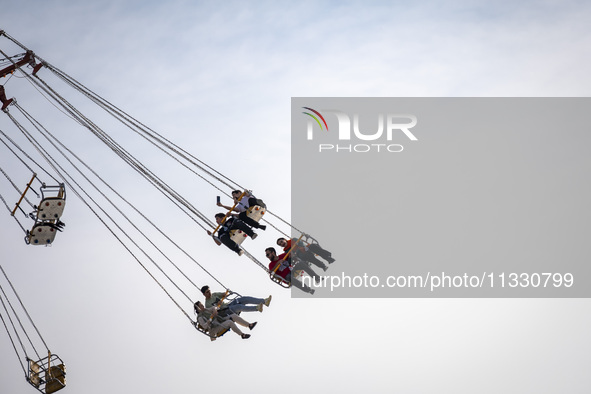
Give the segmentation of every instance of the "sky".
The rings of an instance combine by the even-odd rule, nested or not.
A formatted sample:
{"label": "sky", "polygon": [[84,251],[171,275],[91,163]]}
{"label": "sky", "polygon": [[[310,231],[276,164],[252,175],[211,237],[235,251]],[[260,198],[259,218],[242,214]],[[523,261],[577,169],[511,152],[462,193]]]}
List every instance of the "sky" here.
{"label": "sky", "polygon": [[[156,218],[161,226],[224,285],[244,295],[273,296],[272,306],[261,313],[243,313],[242,317],[259,323],[246,341],[231,333],[215,342],[196,332],[166,295],[77,198],[70,192],[63,218],[66,227],[50,248],[26,246],[18,223],[0,206],[1,262],[49,347],[65,361],[68,371],[66,393],[188,393],[198,391],[286,392],[459,393],[587,393],[591,386],[588,299],[294,299],[251,262],[215,245],[201,228],[168,206],[98,143],[62,117],[21,78],[0,80],[9,95],[70,143],[115,187]],[[588,97],[591,86],[588,70],[591,58],[590,5],[579,1],[507,2],[458,1],[392,2],[303,2],[103,1],[86,3],[63,1],[18,1],[0,13],[0,28],[44,59],[263,198],[273,213],[290,218],[290,97]],[[113,126],[112,132],[147,164],[161,172],[210,218],[219,210],[214,204],[218,191],[171,165],[170,161],[142,148],[126,130]],[[34,393],[25,380],[6,334],[0,335],[0,393]],[[19,184],[27,183],[29,175],[2,150],[1,164]],[[247,248],[264,262],[263,249],[274,244],[277,233],[268,230]],[[187,269],[195,283],[219,287],[202,269],[191,265]],[[2,113],[0,130],[13,130],[7,117]],[[186,291],[196,300],[203,298],[189,285]],[[14,49],[2,37],[0,49]],[[93,110],[80,99],[80,108]]]}

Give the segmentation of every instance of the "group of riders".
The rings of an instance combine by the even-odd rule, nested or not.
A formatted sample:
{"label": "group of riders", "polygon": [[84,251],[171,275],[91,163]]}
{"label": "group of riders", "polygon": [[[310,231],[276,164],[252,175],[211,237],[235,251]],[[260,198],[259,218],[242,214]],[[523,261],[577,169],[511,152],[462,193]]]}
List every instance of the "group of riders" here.
{"label": "group of riders", "polygon": [[257,322],[250,323],[240,316],[240,312],[263,311],[263,306],[269,307],[272,298],[271,294],[265,299],[248,296],[236,296],[230,302],[225,302],[227,298],[236,294],[228,290],[224,293],[220,292],[212,293],[208,285],[201,287],[201,291],[205,298],[205,304],[198,301],[194,304],[194,308],[197,318],[195,324],[197,328],[202,330],[209,335],[212,341],[226,332],[226,331],[231,330],[237,334],[243,339],[248,339],[251,335],[242,332],[237,325],[240,325],[251,330],[256,326]]}
{"label": "group of riders", "polygon": [[[298,274],[304,272],[316,281],[323,279],[310,266],[314,266],[325,271],[335,260],[329,252],[316,243],[302,241],[301,237],[290,239],[279,237],[276,242],[277,246],[283,249],[280,255],[274,247],[265,248],[265,255],[269,261],[268,268],[272,279],[288,287],[293,286],[309,294],[314,294],[315,290],[296,278]],[[247,296],[238,296],[228,290],[224,293],[212,293],[207,285],[200,289],[205,297],[205,305],[198,301],[194,305],[197,316],[196,326],[208,334],[212,341],[230,329],[244,339],[250,338],[249,334],[244,333],[238,328],[238,324],[252,330],[257,323],[250,323],[240,316],[240,312],[258,311],[263,312],[263,306],[268,307],[271,301],[271,295],[265,299]],[[252,215],[253,209],[265,211],[266,207],[265,203],[248,191],[233,190],[231,194],[234,202],[233,206],[223,205],[218,198],[217,205],[228,210],[228,213],[216,213],[215,218],[218,228],[207,232],[219,246],[223,244],[241,257],[245,252],[240,246],[242,238],[249,237],[254,240],[257,236],[253,229],[266,230],[266,226],[259,223],[261,215]],[[236,232],[242,235],[237,242]],[[228,297],[237,296],[227,303]]]}

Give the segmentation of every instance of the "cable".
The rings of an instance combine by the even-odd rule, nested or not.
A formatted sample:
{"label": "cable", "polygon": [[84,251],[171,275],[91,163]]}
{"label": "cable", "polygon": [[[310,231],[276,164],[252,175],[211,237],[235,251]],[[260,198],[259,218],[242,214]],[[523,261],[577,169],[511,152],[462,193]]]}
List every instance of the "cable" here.
{"label": "cable", "polygon": [[[41,341],[45,347],[48,352],[50,351],[45,341],[37,327],[33,321],[28,311],[24,305],[21,299],[9,278],[1,265],[0,266],[0,270],[6,279],[10,286],[14,294],[19,302],[29,321],[35,330]],[[35,351],[40,359],[39,354]],[[6,295],[4,296],[8,299]],[[33,346],[32,342],[29,340]],[[19,322],[20,324],[20,319]],[[22,328],[22,323],[21,326]],[[24,327],[23,330],[24,332]]]}
{"label": "cable", "polygon": [[[6,201],[2,195],[1,193],[0,195],[0,200],[3,202],[7,209],[9,213],[13,213],[12,212]],[[27,233],[27,231],[24,227],[16,217],[15,215],[14,217],[16,221],[24,232]]]}
{"label": "cable", "polygon": [[[11,184],[16,191],[17,191],[19,195],[23,195],[23,191],[21,191],[18,187],[12,180],[4,170],[0,167],[0,171]],[[30,202],[26,196],[24,196],[25,201],[33,208],[34,208],[34,205]]]}
{"label": "cable", "polygon": [[[111,204],[121,215],[125,217],[132,226],[139,232],[194,286],[198,289],[200,288],[175,264],[146,236],[139,229],[115,204],[110,201],[98,187],[96,187],[64,153],[63,150],[66,151],[79,162],[118,197],[136,212],[163,236],[196,264],[213,279],[222,286],[226,288],[220,281],[199,263],[187,252],[176,243],[138,209],[120,194],[81,159],[35,119],[31,116],[18,104],[17,108],[47,141],[79,172],[107,201],[111,202]],[[54,142],[51,141],[48,135],[52,138]],[[59,147],[54,144],[57,143]]]}
{"label": "cable", "polygon": [[[58,180],[51,174],[44,169],[28,154],[13,140],[0,129],[0,134],[6,139],[10,142],[26,157],[50,177],[58,184]],[[31,173],[35,173],[35,171],[17,154],[10,147],[4,140],[0,139],[0,140],[13,154]],[[13,104],[17,105],[16,103]]]}
{"label": "cable", "polygon": [[[36,80],[32,80],[35,84],[43,83],[42,88],[49,94],[65,109],[78,119],[78,121],[108,146],[113,151],[153,185],[157,185],[157,187],[162,193],[166,193],[183,205],[206,224],[212,228],[214,227],[210,221],[198,210],[151,171],[136,159],[96,125],[83,115],[78,110],[52,89],[43,81],[39,78],[37,78],[40,82]],[[207,228],[197,222],[205,231]]]}
{"label": "cable", "polygon": [[[115,106],[64,72],[53,66],[38,56],[34,55],[39,61],[57,77],[74,89],[89,99],[103,110],[177,162],[221,192],[227,195],[222,188],[189,167],[186,163],[190,164],[206,175],[222,185],[231,189],[245,189],[237,183],[197,158]],[[44,92],[60,106],[64,109],[69,116],[86,128],[125,162],[129,165],[153,186],[162,193],[186,214],[190,216],[188,212],[195,216],[191,218],[205,230],[215,227],[210,220],[187,200],[127,151],[110,136],[79,111],[39,77],[36,73],[32,76],[24,71],[20,70],[28,81]],[[120,198],[152,225],[136,208],[113,189],[101,178],[93,172],[96,177]],[[274,213],[267,210],[269,214],[295,230],[302,232]],[[266,271],[268,269],[248,252],[247,256]],[[266,219],[262,219],[286,237],[288,235]],[[11,37],[6,37],[27,51],[29,50]],[[198,218],[206,225],[196,222],[193,218]],[[87,179],[93,187],[97,188],[91,181]],[[119,210],[120,215],[126,216]],[[83,163],[91,172],[92,170]],[[79,171],[74,164],[70,162]]]}
{"label": "cable", "polygon": [[[116,114],[131,122],[131,126],[119,117],[120,121],[138,134],[145,133],[159,143],[180,156],[232,190],[237,189],[245,189],[236,182],[227,177],[164,137],[135,119],[95,93],[62,71],[51,65],[47,64],[44,65],[71,86],[81,92],[107,112],[117,118]],[[231,185],[225,182],[193,161],[194,159],[213,171],[217,174],[231,182],[236,186]],[[266,211],[281,221],[288,226],[301,233],[303,232],[271,211]],[[204,180],[220,192],[228,196],[226,192],[206,179],[193,171],[192,172]],[[162,148],[153,143],[154,145],[188,169],[189,168],[171,154],[167,152]],[[268,221],[263,220],[285,236],[289,235]],[[134,130],[132,125],[138,128],[138,130]]]}
{"label": "cable", "polygon": [[[13,339],[11,335],[5,320],[1,312],[0,314],[0,318],[2,321],[7,333],[10,340],[14,349],[18,360],[25,375],[26,376],[27,376],[27,372],[22,362],[19,354]],[[4,304],[1,298],[0,297],[0,301],[2,301],[3,306]]]}
{"label": "cable", "polygon": [[[171,300],[188,319],[192,321],[190,317],[185,311],[158,280],[154,276],[131,250],[102,218],[90,205],[75,188],[65,179],[68,178],[84,193],[86,197],[92,201],[95,205],[117,228],[122,234],[126,236],[128,240],[146,256],[165,276],[170,282],[174,285],[191,301],[192,301],[161,268],[121,227],[72,177],[42,148],[35,143],[30,135],[26,131],[23,127],[22,129],[27,139],[38,149],[40,153],[53,168],[59,173],[63,173],[62,177],[71,189],[107,228],[124,247],[154,280],[168,296]],[[59,171],[55,166],[59,167]]]}
{"label": "cable", "polygon": [[[10,315],[10,313],[7,308],[3,298],[2,297],[3,294],[9,304],[9,301],[0,284],[0,290],[2,290],[0,296],[0,300],[12,327],[13,330],[18,341],[25,356],[27,356],[27,353],[19,334]],[[18,351],[17,354],[18,356]]]}

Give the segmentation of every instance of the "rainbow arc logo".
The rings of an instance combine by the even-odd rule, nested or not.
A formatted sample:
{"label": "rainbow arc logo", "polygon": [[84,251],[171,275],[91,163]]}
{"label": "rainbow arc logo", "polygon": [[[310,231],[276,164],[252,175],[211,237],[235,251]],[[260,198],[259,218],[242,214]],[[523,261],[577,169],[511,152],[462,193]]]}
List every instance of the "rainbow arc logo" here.
{"label": "rainbow arc logo", "polygon": [[325,128],[326,126],[326,131],[328,131],[328,128],[327,123],[322,115],[317,111],[311,108],[307,107],[301,107],[303,108],[310,111],[314,113],[315,115],[308,112],[303,112],[303,114],[305,114],[311,117],[317,122],[321,129],[322,130],[324,129],[319,119],[315,116],[316,115],[320,118],[324,124]]}

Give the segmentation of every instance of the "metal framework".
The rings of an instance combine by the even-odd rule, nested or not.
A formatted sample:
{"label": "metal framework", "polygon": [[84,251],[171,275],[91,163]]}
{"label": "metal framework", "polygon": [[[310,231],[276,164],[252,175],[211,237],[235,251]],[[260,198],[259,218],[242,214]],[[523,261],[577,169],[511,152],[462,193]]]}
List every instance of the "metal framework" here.
{"label": "metal framework", "polygon": [[66,386],[66,368],[62,360],[55,354],[48,352],[48,356],[36,361],[27,358],[28,366],[27,381],[40,392],[46,394],[50,394],[62,389]]}
{"label": "metal framework", "polygon": [[65,207],[66,195],[64,183],[56,186],[48,186],[44,184],[41,187],[42,198],[37,208],[36,212],[30,214],[31,218],[35,219],[35,223],[30,231],[27,231],[25,242],[31,245],[48,245],[52,243],[58,231],[60,231],[64,224],[60,220],[62,214]]}

